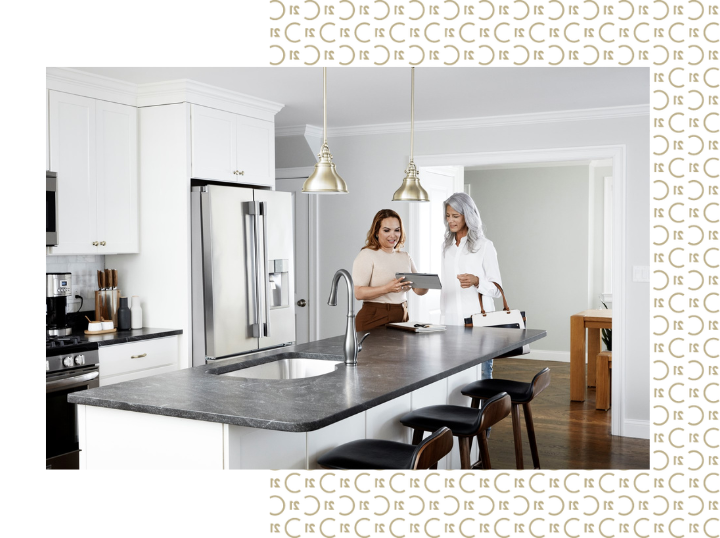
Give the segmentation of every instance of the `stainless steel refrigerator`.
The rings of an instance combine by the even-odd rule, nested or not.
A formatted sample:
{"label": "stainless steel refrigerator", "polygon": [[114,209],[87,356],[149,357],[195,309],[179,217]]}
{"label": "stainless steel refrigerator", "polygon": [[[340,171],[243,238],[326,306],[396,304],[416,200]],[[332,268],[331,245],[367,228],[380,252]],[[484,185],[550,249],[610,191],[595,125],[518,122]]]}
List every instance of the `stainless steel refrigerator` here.
{"label": "stainless steel refrigerator", "polygon": [[230,186],[208,185],[192,188],[192,260],[193,366],[204,365],[208,361],[290,344],[295,340],[293,234],[293,209],[291,193]]}

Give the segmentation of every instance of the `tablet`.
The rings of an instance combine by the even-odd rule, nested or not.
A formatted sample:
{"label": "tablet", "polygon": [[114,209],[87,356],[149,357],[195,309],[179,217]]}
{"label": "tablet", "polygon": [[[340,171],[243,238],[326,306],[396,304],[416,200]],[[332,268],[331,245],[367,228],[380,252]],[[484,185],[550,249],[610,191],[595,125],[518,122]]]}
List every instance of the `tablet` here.
{"label": "tablet", "polygon": [[441,289],[442,287],[438,274],[410,273],[395,273],[395,279],[404,276],[406,281],[412,282],[412,288],[427,289]]}

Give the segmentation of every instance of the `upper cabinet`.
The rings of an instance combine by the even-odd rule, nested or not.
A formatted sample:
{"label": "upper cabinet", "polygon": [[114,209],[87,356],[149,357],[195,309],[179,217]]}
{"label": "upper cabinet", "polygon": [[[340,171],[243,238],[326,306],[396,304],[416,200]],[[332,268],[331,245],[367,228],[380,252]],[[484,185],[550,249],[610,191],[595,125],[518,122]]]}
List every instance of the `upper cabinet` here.
{"label": "upper cabinet", "polygon": [[191,108],[192,152],[192,178],[265,186],[274,186],[274,122],[263,120],[193,104]]}
{"label": "upper cabinet", "polygon": [[59,245],[52,248],[51,253],[64,255],[132,253],[138,252],[137,143],[137,108],[51,90],[49,94],[49,167],[58,174],[58,231]]}

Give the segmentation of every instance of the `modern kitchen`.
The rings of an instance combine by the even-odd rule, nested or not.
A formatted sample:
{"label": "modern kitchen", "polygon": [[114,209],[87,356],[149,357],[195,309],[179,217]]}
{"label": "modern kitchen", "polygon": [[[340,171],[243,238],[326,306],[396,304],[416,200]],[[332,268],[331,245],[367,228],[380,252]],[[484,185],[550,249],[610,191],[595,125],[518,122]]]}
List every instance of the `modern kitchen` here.
{"label": "modern kitchen", "polygon": [[[51,68],[46,69],[46,469],[121,470],[431,468],[441,469],[648,468],[649,459],[649,285],[642,272],[649,266],[648,69],[498,69],[346,68]],[[448,322],[441,293],[457,283],[443,268],[442,241],[451,233],[448,198],[460,192],[475,201],[504,277],[495,299],[484,297],[462,325]],[[353,267],[377,212],[393,209],[400,233],[389,251],[409,251],[418,283],[402,283],[404,321],[358,330],[357,315],[371,299]],[[518,323],[485,323],[485,300],[495,304],[495,315],[519,313]],[[483,371],[490,360],[496,368],[489,381]]]}

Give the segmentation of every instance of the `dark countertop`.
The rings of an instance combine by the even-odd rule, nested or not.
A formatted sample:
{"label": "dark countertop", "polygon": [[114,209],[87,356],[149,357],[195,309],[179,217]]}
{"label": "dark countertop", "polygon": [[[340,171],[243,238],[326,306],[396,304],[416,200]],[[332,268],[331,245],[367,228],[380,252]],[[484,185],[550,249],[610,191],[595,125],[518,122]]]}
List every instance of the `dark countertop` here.
{"label": "dark countertop", "polygon": [[145,328],[134,330],[115,331],[115,333],[111,333],[96,335],[86,335],[83,328],[73,327],[73,333],[68,337],[61,337],[66,338],[74,337],[79,339],[79,343],[60,347],[48,347],[46,344],[46,356],[51,357],[66,353],[76,353],[84,351],[96,350],[101,346],[107,346],[132,342],[178,335],[182,334],[183,330],[155,328]]}
{"label": "dark countertop", "polygon": [[343,363],[332,373],[310,378],[291,380],[264,380],[214,375],[211,371],[229,371],[236,365],[247,367],[272,361],[272,355],[293,352],[318,353],[342,356],[343,336],[217,362],[212,365],[197,367],[73,393],[68,396],[68,402],[146,413],[290,432],[312,431],[334,423],[546,336],[546,331],[447,326],[446,332],[415,333],[383,328],[373,330],[363,344],[363,350],[358,354],[358,367],[346,367]]}
{"label": "dark countertop", "polygon": [[143,327],[142,329],[128,330],[119,330],[115,333],[111,333],[98,335],[90,335],[84,334],[84,330],[75,332],[72,336],[77,336],[81,338],[81,342],[97,343],[100,346],[104,346],[138,341],[164,337],[182,334],[183,330],[155,328],[149,328]]}

